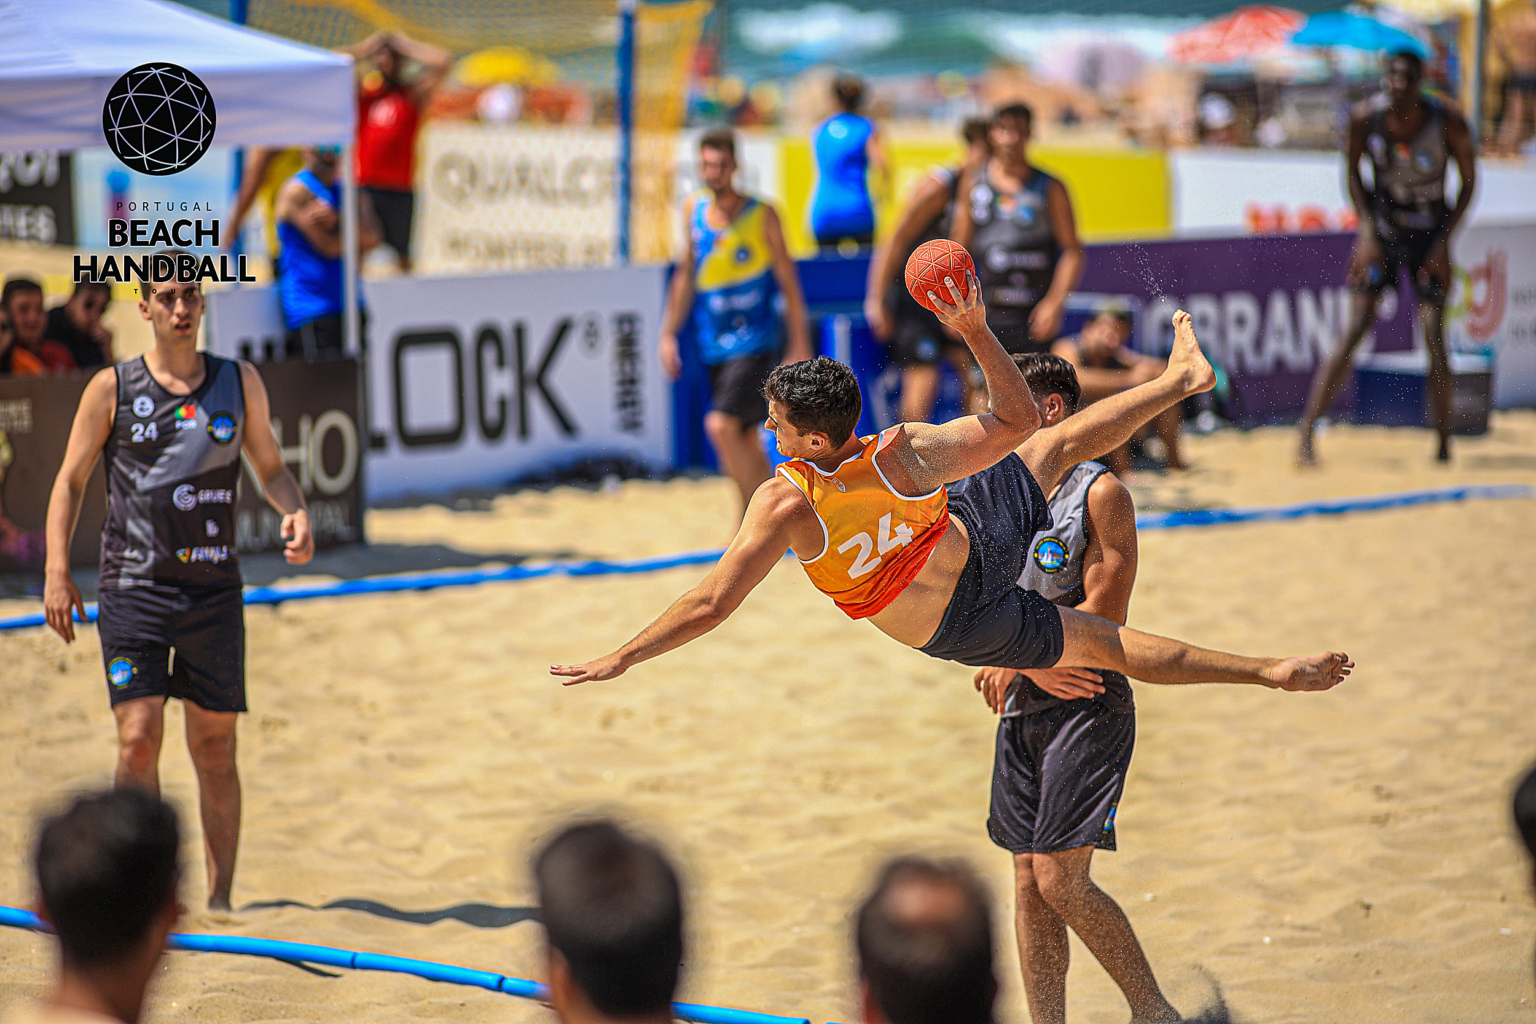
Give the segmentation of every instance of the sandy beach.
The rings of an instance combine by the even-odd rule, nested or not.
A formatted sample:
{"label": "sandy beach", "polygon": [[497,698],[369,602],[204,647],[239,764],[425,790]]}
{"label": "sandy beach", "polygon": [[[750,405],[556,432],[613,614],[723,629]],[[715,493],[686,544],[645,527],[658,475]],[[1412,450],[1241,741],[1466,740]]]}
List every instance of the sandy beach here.
{"label": "sandy beach", "polygon": [[[367,900],[411,912],[475,902],[508,909],[492,929],[447,919],[427,926],[351,909],[249,908],[222,919],[192,909],[182,929],[255,935],[405,955],[537,978],[541,969],[525,861],[541,837],[575,811],[615,811],[674,850],[689,883],[691,946],[683,999],[833,1021],[854,1020],[848,912],[883,857],[908,850],[969,857],[996,893],[1003,1020],[1026,1020],[1011,927],[1010,860],[984,833],[995,722],[962,667],[933,660],[843,616],[786,560],[716,633],[612,681],[562,689],[546,672],[549,662],[586,660],[622,643],[704,574],[702,566],[625,577],[565,578],[248,608],[250,713],[240,728],[245,811],[235,902]],[[1188,1013],[1208,1000],[1214,978],[1238,1019],[1259,1022],[1488,1022],[1532,1019],[1536,910],[1507,810],[1510,783],[1536,756],[1536,502],[1503,499],[1292,521],[1144,533],[1131,625],[1245,653],[1285,655],[1344,648],[1360,666],[1344,685],[1326,694],[1284,694],[1253,687],[1136,687],[1140,738],[1119,820],[1120,852],[1095,857],[1095,877],[1126,909],[1169,996]],[[614,492],[560,488],[369,513],[370,548],[331,554],[296,572],[266,558],[246,563],[252,583],[566,557],[630,557],[723,545],[732,527],[733,487],[710,479],[625,483]],[[1536,413],[1500,414],[1488,436],[1460,440],[1452,467],[1434,467],[1427,432],[1337,427],[1322,437],[1319,470],[1293,470],[1288,430],[1229,431],[1189,441],[1191,472],[1131,477],[1141,510],[1265,504],[1466,483],[1536,482]],[[115,745],[94,627],[71,649],[41,630],[0,633],[0,904],[30,901],[25,860],[35,815],[72,791],[110,782]],[[390,975],[344,971],[331,978],[268,959],[172,953],[151,1000],[154,1024],[550,1021],[546,1009],[502,995]],[[173,701],[162,763],[165,791],[186,813],[187,904],[199,909],[206,895],[193,782]],[[0,1004],[39,991],[49,971],[44,939],[0,928]],[[1072,1020],[1122,1022],[1125,1002],[1075,938],[1068,1007]],[[0,615],[37,608],[20,599],[0,601]]]}

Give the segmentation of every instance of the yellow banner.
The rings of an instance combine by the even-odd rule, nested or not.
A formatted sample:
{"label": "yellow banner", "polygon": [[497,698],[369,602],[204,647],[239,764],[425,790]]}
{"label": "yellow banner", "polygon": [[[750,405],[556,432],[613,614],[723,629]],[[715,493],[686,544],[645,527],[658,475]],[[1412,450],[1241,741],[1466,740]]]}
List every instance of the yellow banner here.
{"label": "yellow banner", "polygon": [[[1030,159],[1065,183],[1073,202],[1080,238],[1092,242],[1168,237],[1171,230],[1170,188],[1167,161],[1162,153],[1136,150],[1086,150],[1039,146],[1030,148]],[[876,179],[870,182],[877,209],[877,234],[889,230],[899,213],[899,205],[918,182],[936,166],[956,166],[963,155],[960,146],[940,142],[885,139],[891,173],[889,187]],[[780,186],[786,235],[795,256],[811,256],[817,251],[808,220],[815,173],[809,138],[791,136],[780,140]]]}

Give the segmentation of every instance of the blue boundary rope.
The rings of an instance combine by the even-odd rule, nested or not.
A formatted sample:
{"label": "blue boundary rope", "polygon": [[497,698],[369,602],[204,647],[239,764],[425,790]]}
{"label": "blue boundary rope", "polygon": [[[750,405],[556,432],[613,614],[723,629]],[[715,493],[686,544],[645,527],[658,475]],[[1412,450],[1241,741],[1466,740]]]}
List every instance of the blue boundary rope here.
{"label": "blue boundary rope", "polygon": [[[245,588],[246,605],[275,605],[292,600],[426,590],[565,575],[575,577],[641,573],[718,561],[725,549],[719,548],[624,560],[549,561],[495,569],[417,573],[278,587],[264,586]],[[1242,523],[1283,521],[1307,517],[1379,510],[1470,500],[1529,499],[1536,497],[1536,487],[1527,484],[1457,486],[1258,507],[1159,512],[1137,515],[1138,528],[1144,531]],[[39,612],[0,618],[0,632],[46,625],[45,616]],[[97,607],[94,603],[86,605],[86,622],[97,621]]]}
{"label": "blue boundary rope", "polygon": [[[429,961],[258,937],[206,934],[171,934],[167,946],[173,950],[254,956],[329,967],[402,973],[433,981],[476,987],[528,999],[545,1000],[548,992],[544,984],[490,972]],[[676,1019],[703,1024],[810,1024],[809,1020],[699,1004],[674,1003],[673,1012]],[[34,913],[19,908],[0,906],[0,925],[42,932],[50,930]]]}

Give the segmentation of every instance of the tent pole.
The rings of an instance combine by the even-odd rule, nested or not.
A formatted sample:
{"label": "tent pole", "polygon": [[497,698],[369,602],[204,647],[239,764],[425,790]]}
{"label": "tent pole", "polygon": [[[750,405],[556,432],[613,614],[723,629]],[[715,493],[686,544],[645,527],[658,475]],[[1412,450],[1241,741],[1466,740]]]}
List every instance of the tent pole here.
{"label": "tent pole", "polygon": [[633,148],[633,99],[634,77],[635,13],[636,0],[619,0],[620,26],[620,38],[617,53],[617,73],[616,102],[620,134],[619,141],[617,253],[619,265],[627,265],[630,261]]}
{"label": "tent pole", "polygon": [[343,319],[346,354],[361,357],[360,325],[358,313],[358,268],[357,264],[358,228],[358,202],[354,164],[354,147],[350,142],[342,147],[342,203]]}
{"label": "tent pole", "polygon": [[1473,141],[1476,146],[1483,140],[1484,91],[1488,34],[1490,19],[1490,0],[1479,0],[1476,11],[1474,57],[1470,78],[1471,82],[1471,104],[1470,109]]}

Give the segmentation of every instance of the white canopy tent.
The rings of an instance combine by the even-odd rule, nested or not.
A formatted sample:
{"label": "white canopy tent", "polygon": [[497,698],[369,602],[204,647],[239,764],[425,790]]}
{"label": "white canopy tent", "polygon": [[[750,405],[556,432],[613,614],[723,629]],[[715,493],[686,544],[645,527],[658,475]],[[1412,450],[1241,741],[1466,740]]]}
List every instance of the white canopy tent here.
{"label": "white canopy tent", "polygon": [[[106,145],[102,111],[109,89],[124,73],[141,64],[170,61],[196,74],[208,88],[216,109],[215,143],[226,145],[341,145],[350,150],[355,128],[356,100],[352,58],[251,30],[161,0],[0,0],[0,150],[71,149]],[[347,333],[349,348],[356,352],[355,201],[350,159],[344,159],[343,206]]]}

